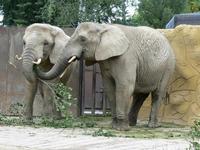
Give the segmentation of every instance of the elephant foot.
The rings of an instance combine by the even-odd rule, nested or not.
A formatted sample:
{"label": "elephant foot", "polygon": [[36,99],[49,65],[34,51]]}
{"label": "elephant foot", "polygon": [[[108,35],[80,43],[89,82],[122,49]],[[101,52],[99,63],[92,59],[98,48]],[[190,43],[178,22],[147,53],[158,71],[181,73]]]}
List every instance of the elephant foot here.
{"label": "elephant foot", "polygon": [[23,115],[22,117],[24,117],[22,119],[25,124],[27,125],[31,125],[33,123],[33,119],[32,116],[27,116]]}
{"label": "elephant foot", "polygon": [[151,121],[148,122],[148,127],[151,128],[156,128],[161,126],[159,123]]}
{"label": "elephant foot", "polygon": [[137,118],[132,118],[130,119],[129,120],[129,125],[132,126],[136,126],[137,122]]}
{"label": "elephant foot", "polygon": [[115,118],[117,119],[113,119],[112,124],[112,128],[120,131],[126,131],[130,130],[130,128],[127,120],[126,122],[124,119],[119,119]]}
{"label": "elephant foot", "polygon": [[32,121],[32,113],[28,112],[29,113],[24,113],[23,115],[23,119],[27,120],[28,121]]}
{"label": "elephant foot", "polygon": [[23,119],[27,121],[28,122],[32,122],[33,118],[32,120],[32,116],[23,116]]}
{"label": "elephant foot", "polygon": [[24,119],[28,120],[32,120],[32,115],[28,115],[24,114],[23,117]]}
{"label": "elephant foot", "polygon": [[54,113],[43,113],[42,116],[49,118],[54,118],[52,119],[58,120],[63,118],[60,112],[56,112]]}
{"label": "elephant foot", "polygon": [[111,128],[116,128],[117,126],[117,118],[113,118],[112,121],[111,126],[113,127]]}

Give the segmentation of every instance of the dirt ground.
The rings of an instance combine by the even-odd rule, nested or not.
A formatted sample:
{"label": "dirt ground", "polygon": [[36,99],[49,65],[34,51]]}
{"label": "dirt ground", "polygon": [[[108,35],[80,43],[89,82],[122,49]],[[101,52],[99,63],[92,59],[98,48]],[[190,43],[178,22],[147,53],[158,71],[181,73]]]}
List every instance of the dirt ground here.
{"label": "dirt ground", "polygon": [[[41,127],[19,126],[10,126],[0,125],[0,150],[64,150],[131,150],[129,149],[136,150],[182,150],[190,148],[191,145],[190,140],[191,140],[188,135],[190,128],[171,124],[164,124],[159,128],[154,129],[150,129],[146,127],[146,122],[139,122],[136,127],[132,127],[130,131],[119,132],[110,128],[110,117],[102,121],[97,121],[97,126],[90,128],[85,127],[85,128],[76,127],[72,128],[60,128],[56,129],[52,127]],[[93,118],[86,118],[91,120],[95,118]],[[96,120],[102,120],[100,117]]]}

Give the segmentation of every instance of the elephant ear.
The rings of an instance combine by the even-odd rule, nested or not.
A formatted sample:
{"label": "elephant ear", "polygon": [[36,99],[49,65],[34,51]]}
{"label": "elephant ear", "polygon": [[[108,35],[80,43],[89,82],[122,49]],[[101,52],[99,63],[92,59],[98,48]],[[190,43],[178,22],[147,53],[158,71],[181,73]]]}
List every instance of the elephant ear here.
{"label": "elephant ear", "polygon": [[53,37],[54,35],[54,46],[51,52],[49,57],[52,64],[56,64],[63,51],[64,48],[68,41],[70,37],[66,35],[64,31],[61,29],[57,27],[51,27],[51,33]]}
{"label": "elephant ear", "polygon": [[119,56],[125,53],[128,49],[129,45],[129,41],[128,39],[122,30],[118,27],[111,25],[107,25],[107,27],[101,31],[100,30],[101,37],[101,39],[100,43],[95,52],[95,57],[96,61],[100,61],[105,60],[112,57]]}

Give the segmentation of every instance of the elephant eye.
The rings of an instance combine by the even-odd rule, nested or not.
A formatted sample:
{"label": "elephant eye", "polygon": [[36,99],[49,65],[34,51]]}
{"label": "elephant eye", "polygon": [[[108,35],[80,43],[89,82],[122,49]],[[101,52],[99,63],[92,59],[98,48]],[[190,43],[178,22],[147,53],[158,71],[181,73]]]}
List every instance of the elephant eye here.
{"label": "elephant eye", "polygon": [[80,41],[82,42],[86,42],[87,38],[83,36],[80,36]]}
{"label": "elephant eye", "polygon": [[48,45],[48,42],[46,40],[44,43],[44,46]]}
{"label": "elephant eye", "polygon": [[23,45],[26,45],[26,43],[27,42],[23,41]]}

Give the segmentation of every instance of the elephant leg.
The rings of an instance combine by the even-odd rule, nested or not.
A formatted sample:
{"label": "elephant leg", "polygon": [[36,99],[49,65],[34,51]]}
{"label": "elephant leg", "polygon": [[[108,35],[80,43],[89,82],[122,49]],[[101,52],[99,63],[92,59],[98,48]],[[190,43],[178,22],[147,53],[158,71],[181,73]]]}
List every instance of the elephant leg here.
{"label": "elephant leg", "polygon": [[108,99],[110,104],[112,116],[112,127],[114,128],[116,125],[116,119],[117,121],[116,114],[116,106],[115,93],[115,89],[114,82],[111,81],[113,80],[103,77],[104,89],[106,96]]}
{"label": "elephant leg", "polygon": [[151,110],[149,118],[148,127],[155,128],[155,127],[159,127],[157,116],[159,112],[158,113],[160,105],[163,99],[164,100],[166,98],[167,88],[170,76],[173,73],[168,70],[165,71],[168,71],[164,73],[163,76],[163,77],[158,88],[156,89],[158,90],[153,91],[152,94],[152,99]]}
{"label": "elephant leg", "polygon": [[24,111],[24,116],[26,119],[31,120],[33,115],[33,106],[34,100],[37,90],[38,81],[36,79],[34,83],[31,83],[26,80],[25,96],[24,99],[25,106]]}
{"label": "elephant leg", "polygon": [[[116,125],[115,129],[120,130],[125,130],[125,131],[130,129],[129,125],[128,114],[129,114],[132,103],[133,86],[127,86],[129,84],[126,84],[126,86],[119,86],[121,87],[117,86],[116,87],[116,109],[117,123],[117,127]],[[131,85],[133,85],[132,83]]]}
{"label": "elephant leg", "polygon": [[148,97],[149,93],[135,93],[133,96],[133,100],[131,108],[129,114],[129,125],[131,126],[135,126],[137,122],[137,120],[138,114],[140,109],[143,104],[143,103],[147,97]]}
{"label": "elephant leg", "polygon": [[152,92],[152,100],[151,109],[148,125],[148,127],[153,128],[160,126],[158,124],[157,113],[158,115],[158,109],[160,105],[161,99],[162,101],[162,96],[157,92]]}

